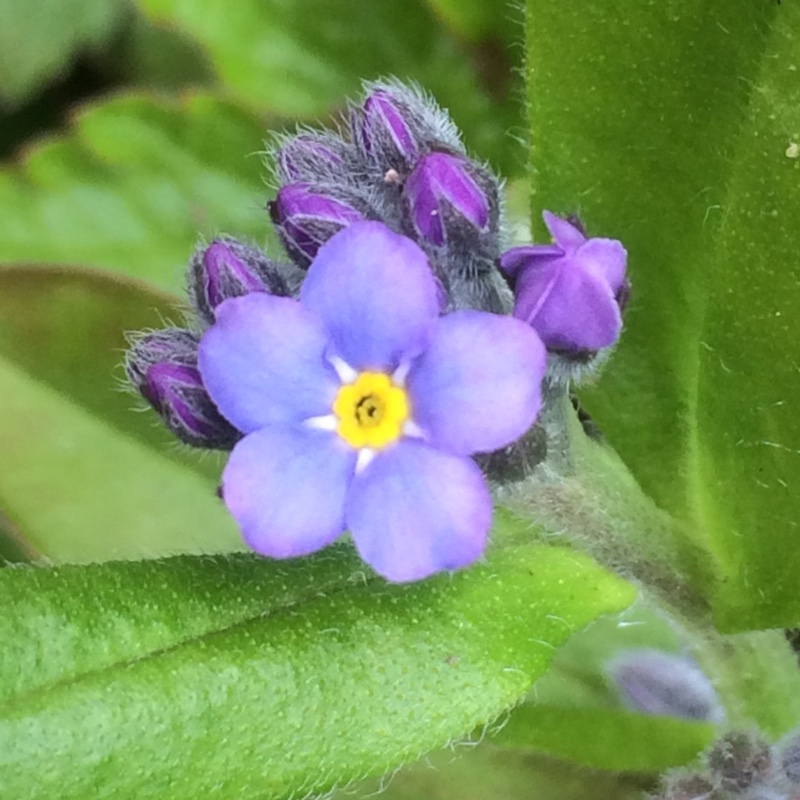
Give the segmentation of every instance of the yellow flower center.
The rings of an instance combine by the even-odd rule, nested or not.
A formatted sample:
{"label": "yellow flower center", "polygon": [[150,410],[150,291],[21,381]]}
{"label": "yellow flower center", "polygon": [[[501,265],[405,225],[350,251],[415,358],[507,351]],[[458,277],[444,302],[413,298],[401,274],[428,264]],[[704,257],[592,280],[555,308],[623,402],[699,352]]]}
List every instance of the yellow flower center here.
{"label": "yellow flower center", "polygon": [[333,404],[333,412],[337,418],[337,433],[353,448],[372,448],[379,449],[394,441],[401,435],[403,426],[410,416],[410,407],[407,394],[404,389],[393,384],[389,375],[377,372],[361,372],[352,384],[342,385]]}

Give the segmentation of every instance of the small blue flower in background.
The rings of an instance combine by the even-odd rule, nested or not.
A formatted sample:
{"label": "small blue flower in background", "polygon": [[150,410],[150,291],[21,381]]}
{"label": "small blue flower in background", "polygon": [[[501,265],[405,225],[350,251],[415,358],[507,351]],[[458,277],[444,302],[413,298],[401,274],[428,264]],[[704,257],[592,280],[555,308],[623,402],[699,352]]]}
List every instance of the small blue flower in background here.
{"label": "small blue flower in background", "polygon": [[253,550],[274,557],[300,556],[327,546],[348,528],[363,559],[390,581],[411,581],[471,563],[484,551],[493,505],[483,474],[468,455],[500,449],[523,435],[534,422],[540,406],[540,386],[545,368],[545,349],[535,332],[516,319],[473,310],[440,316],[440,299],[427,257],[415,243],[376,222],[358,222],[333,236],[320,250],[303,283],[299,300],[259,292],[224,301],[216,310],[216,323],[204,334],[199,347],[199,368],[205,387],[222,415],[246,436],[234,447],[223,475],[223,498]]}
{"label": "small blue flower in background", "polygon": [[614,344],[619,338],[622,328],[621,308],[625,303],[629,291],[626,276],[627,252],[619,241],[601,238],[587,238],[578,226],[545,211],[543,217],[555,243],[548,245],[530,245],[512,248],[503,254],[500,261],[501,268],[514,283],[515,303],[514,315],[530,324],[539,334],[549,350],[573,352],[596,351]]}

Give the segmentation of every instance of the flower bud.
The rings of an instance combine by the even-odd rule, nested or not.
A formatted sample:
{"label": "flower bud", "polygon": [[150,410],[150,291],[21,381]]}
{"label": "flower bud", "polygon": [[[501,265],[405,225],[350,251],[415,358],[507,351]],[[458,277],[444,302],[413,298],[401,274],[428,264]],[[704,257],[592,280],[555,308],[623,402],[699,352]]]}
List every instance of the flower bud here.
{"label": "flower bud", "polygon": [[282,183],[290,183],[319,180],[323,176],[327,177],[344,176],[357,157],[349,144],[332,134],[306,132],[285,139],[276,156],[276,163]]}
{"label": "flower bud", "polygon": [[642,649],[627,652],[615,659],[610,666],[610,673],[621,693],[623,700],[632,710],[655,715],[667,715],[680,718],[711,722],[719,722],[723,717],[723,712],[711,681],[692,660],[656,650]]}
{"label": "flower bud", "polygon": [[728,791],[737,793],[742,792],[764,781],[769,775],[772,764],[771,750],[768,744],[756,735],[744,732],[732,732],[721,738],[714,746],[708,756],[708,767],[718,776],[721,786]]}
{"label": "flower bud", "polygon": [[189,331],[178,329],[166,329],[145,334],[134,340],[126,356],[125,368],[130,382],[159,414],[168,428],[185,443],[198,447],[214,449],[230,449],[240,437],[239,433],[222,417],[206,391],[197,367],[197,337]]}
{"label": "flower bud", "polygon": [[288,253],[299,267],[308,268],[320,247],[338,231],[354,222],[367,219],[367,210],[363,201],[337,192],[335,197],[332,192],[317,188],[307,183],[294,183],[282,187],[269,207],[271,217]]}
{"label": "flower bud", "polygon": [[366,97],[362,106],[351,109],[350,122],[352,138],[363,159],[384,177],[385,182],[401,185],[421,156],[432,151],[441,151],[463,154],[464,150],[458,130],[447,112],[440,108],[433,99],[418,87],[390,79],[389,80],[365,83]]}
{"label": "flower bud", "polygon": [[451,246],[459,250],[469,251],[496,234],[498,212],[497,191],[491,179],[467,159],[450,153],[434,152],[422,157],[407,180],[403,191],[407,224],[420,240],[438,247]]}
{"label": "flower bud", "polygon": [[259,251],[226,237],[214,240],[210,246],[197,249],[190,265],[188,280],[189,296],[201,318],[209,324],[213,324],[215,320],[214,312],[217,306],[225,300],[252,292],[265,292],[280,296],[289,295],[289,288],[280,266],[270,261]]}
{"label": "flower bud", "polygon": [[544,211],[544,219],[555,240],[554,244],[522,246],[510,249],[500,258],[500,266],[513,286],[515,295],[515,316],[526,321],[539,333],[549,350],[584,360],[599,350],[613,345],[620,336],[622,325],[621,309],[627,301],[630,289],[626,279],[627,252],[618,240],[586,238],[579,226]]}
{"label": "flower bud", "polygon": [[378,89],[370,94],[364,102],[362,113],[354,126],[356,139],[366,158],[383,171],[393,169],[404,175],[409,172],[420,153],[420,145],[416,131],[422,126],[418,116],[407,103],[386,89]]}

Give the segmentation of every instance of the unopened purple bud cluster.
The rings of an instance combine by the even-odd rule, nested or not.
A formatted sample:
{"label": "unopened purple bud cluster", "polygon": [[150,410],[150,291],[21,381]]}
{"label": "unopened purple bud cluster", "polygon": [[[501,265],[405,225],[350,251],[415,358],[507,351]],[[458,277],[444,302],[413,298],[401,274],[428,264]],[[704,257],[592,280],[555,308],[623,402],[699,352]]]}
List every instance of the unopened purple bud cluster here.
{"label": "unopened purple bud cluster", "polygon": [[[200,448],[230,450],[242,435],[220,414],[205,388],[197,364],[200,335],[192,330],[173,327],[133,335],[124,363],[129,381],[160,416],[166,427],[184,443]],[[198,328],[204,329],[215,322],[215,310],[224,300],[255,292],[263,292],[280,296],[289,295],[296,286],[291,266],[273,263],[259,250],[227,237],[221,237],[197,249],[190,263],[187,278],[188,295],[197,319]]]}
{"label": "unopened purple bud cluster", "polygon": [[[418,90],[394,82],[368,84],[364,102],[351,108],[341,131],[302,132],[280,138],[273,154],[278,188],[276,199],[270,205],[270,216],[291,259],[299,268],[307,269],[322,245],[341,229],[359,220],[377,220],[416,241],[425,251],[442,286],[443,301],[448,308],[474,307],[495,311],[510,311],[511,300],[495,267],[501,251],[499,181],[486,166],[468,158],[451,118]],[[478,276],[488,276],[481,285],[467,285]]]}
{"label": "unopened purple bud cluster", "polygon": [[216,321],[216,309],[226,300],[255,292],[296,297],[320,248],[344,228],[365,221],[376,221],[416,242],[426,255],[437,284],[441,312],[470,308],[520,317],[533,328],[550,351],[552,376],[567,362],[567,378],[576,376],[586,360],[615,342],[621,330],[621,312],[628,295],[625,249],[615,240],[587,238],[580,224],[544,214],[555,243],[503,249],[499,180],[486,165],[469,158],[450,116],[419,89],[392,80],[366,84],[362,102],[352,105],[338,130],[304,130],[279,136],[270,155],[278,190],[268,207],[272,223],[286,251],[287,263],[272,261],[261,250],[224,236],[197,248],[189,266],[187,288],[195,319],[189,328],[138,334],[125,360],[129,380],[181,440],[199,448],[230,449],[241,436],[218,412],[204,387],[196,365],[199,336]]}

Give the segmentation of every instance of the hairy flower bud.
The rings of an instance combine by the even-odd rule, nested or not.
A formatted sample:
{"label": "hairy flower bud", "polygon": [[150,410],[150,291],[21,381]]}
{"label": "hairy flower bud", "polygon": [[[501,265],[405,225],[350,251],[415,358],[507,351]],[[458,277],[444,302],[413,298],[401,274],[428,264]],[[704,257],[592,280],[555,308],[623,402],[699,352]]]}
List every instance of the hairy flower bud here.
{"label": "hairy flower bud", "polygon": [[289,287],[280,266],[272,262],[258,250],[247,246],[229,237],[224,237],[214,241],[207,247],[198,248],[191,262],[188,279],[189,296],[202,319],[210,325],[215,321],[214,309],[225,300],[252,292],[266,292],[280,296],[289,295]]}
{"label": "hairy flower bud", "polygon": [[768,777],[772,763],[770,746],[758,736],[747,732],[732,732],[723,737],[715,744],[708,757],[708,766],[719,778],[721,786],[728,791],[738,793],[746,790],[763,781]]}
{"label": "hairy flower bud", "polygon": [[381,170],[395,169],[401,175],[407,174],[420,154],[421,147],[417,132],[422,125],[418,116],[407,103],[386,89],[379,89],[370,94],[365,101],[360,117],[354,126],[356,139],[365,156]]}
{"label": "hairy flower bud", "polygon": [[185,443],[198,447],[213,449],[230,449],[240,437],[239,432],[222,417],[206,391],[197,367],[197,337],[189,331],[173,328],[143,334],[134,340],[126,356],[125,367],[130,382],[158,413],[168,428]]}
{"label": "hairy flower bud", "polygon": [[356,197],[346,197],[342,194],[320,189],[307,183],[294,183],[282,187],[269,207],[272,220],[290,256],[299,267],[308,268],[320,247],[336,233],[354,222],[365,220],[368,214],[365,204]]}
{"label": "hairy flower bud", "polygon": [[466,158],[448,153],[434,152],[421,157],[407,180],[403,191],[407,226],[423,242],[437,247],[450,246],[460,250],[474,249],[482,242],[496,238],[498,212],[497,191],[490,178]]}
{"label": "hairy flower bud", "polygon": [[708,678],[692,660],[656,650],[642,649],[624,653],[611,662],[609,671],[619,689],[626,704],[633,710],[656,715],[667,715],[682,718],[713,722],[721,721],[723,714],[715,689]]}
{"label": "hairy flower bud", "polygon": [[356,159],[356,155],[351,146],[332,133],[318,133],[304,132],[285,139],[275,157],[281,183],[292,183],[318,180],[323,175],[332,178],[339,176],[344,178]]}
{"label": "hairy flower bud", "polygon": [[391,80],[365,83],[366,96],[362,105],[351,109],[350,122],[352,138],[364,161],[384,178],[386,182],[401,185],[421,156],[432,151],[441,151],[463,154],[464,150],[458,130],[449,116],[434,100],[418,87]]}
{"label": "hairy flower bud", "polygon": [[544,211],[544,220],[555,240],[553,244],[516,247],[504,253],[500,261],[501,268],[513,285],[516,300],[514,314],[529,323],[539,333],[549,350],[581,359],[617,342],[622,329],[621,309],[628,299],[630,288],[626,279],[627,254],[620,241],[586,237],[579,225]]}

